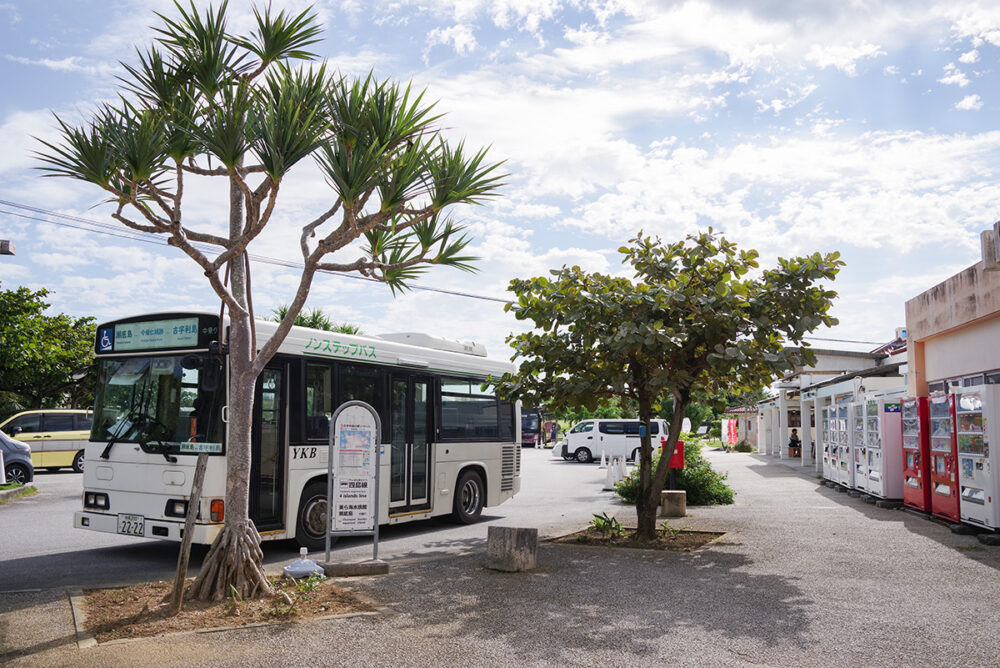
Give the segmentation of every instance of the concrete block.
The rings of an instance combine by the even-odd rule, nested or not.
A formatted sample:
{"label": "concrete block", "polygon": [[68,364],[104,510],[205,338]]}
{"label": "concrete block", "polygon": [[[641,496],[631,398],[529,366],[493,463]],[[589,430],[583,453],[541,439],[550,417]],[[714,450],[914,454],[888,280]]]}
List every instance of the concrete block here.
{"label": "concrete block", "polygon": [[875,502],[875,504],[878,508],[887,509],[898,509],[902,506],[902,502],[897,500],[880,499]]}
{"label": "concrete block", "polygon": [[368,561],[353,563],[343,563],[323,562],[318,565],[323,567],[325,575],[329,577],[349,577],[358,576],[381,575],[389,573],[389,564],[381,560],[368,560]]}
{"label": "concrete block", "polygon": [[520,572],[532,570],[536,567],[538,546],[538,530],[534,528],[524,528],[488,526],[487,567],[491,569],[506,572]]}
{"label": "concrete block", "polygon": [[660,516],[668,518],[676,518],[686,516],[686,491],[680,490],[663,490],[661,493]]}

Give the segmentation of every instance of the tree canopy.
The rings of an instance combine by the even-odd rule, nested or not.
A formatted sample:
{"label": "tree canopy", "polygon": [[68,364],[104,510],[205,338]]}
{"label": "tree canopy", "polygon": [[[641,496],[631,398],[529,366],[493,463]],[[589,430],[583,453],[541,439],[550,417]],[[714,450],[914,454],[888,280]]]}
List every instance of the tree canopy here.
{"label": "tree canopy", "polygon": [[45,288],[33,292],[24,286],[14,290],[0,289],[0,394],[4,395],[9,409],[24,408],[40,408],[44,406],[84,406],[92,396],[92,383],[89,376],[80,377],[92,363],[96,320],[91,317],[72,317],[64,314],[46,315],[49,305],[45,300],[49,293]]}
{"label": "tree canopy", "polygon": [[[783,370],[815,358],[803,337],[818,327],[837,323],[828,313],[836,294],[818,282],[834,279],[842,263],[837,252],[778,260],[777,267],[758,272],[758,252],[740,249],[710,229],[670,244],[641,234],[619,250],[632,272],[632,278],[586,272],[575,266],[552,271],[551,276],[512,280],[509,288],[517,297],[507,308],[519,319],[533,322],[534,330],[507,337],[521,367],[499,381],[501,392],[534,405],[595,407],[612,396],[634,400],[640,419],[647,422],[667,396],[673,402],[668,456],[675,446],[687,408],[695,398],[761,388]],[[667,475],[669,456],[661,457],[657,471],[651,472],[651,447],[648,435],[642,438],[640,495],[637,505],[640,533],[652,537],[658,494]]]}
{"label": "tree canopy", "polygon": [[[356,335],[364,335],[360,327],[347,322],[337,323],[319,307],[306,310],[302,310],[295,318],[294,325],[327,331]],[[283,320],[289,309],[288,305],[280,305],[272,310],[272,320],[279,323]]]}

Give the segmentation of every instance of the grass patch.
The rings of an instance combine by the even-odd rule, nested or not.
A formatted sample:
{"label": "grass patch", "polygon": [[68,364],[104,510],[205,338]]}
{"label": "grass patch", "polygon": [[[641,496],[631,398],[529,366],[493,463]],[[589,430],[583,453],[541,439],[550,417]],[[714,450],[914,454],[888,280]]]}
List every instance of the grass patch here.
{"label": "grass patch", "polygon": [[956,549],[962,551],[985,551],[985,547],[981,545],[969,545],[967,546],[956,546]]}
{"label": "grass patch", "polygon": [[243,599],[233,595],[216,602],[185,601],[183,609],[177,616],[167,616],[168,600],[173,583],[165,581],[138,584],[123,588],[84,590],[85,627],[100,643],[116,639],[150,637],[175,632],[248,625],[272,621],[294,621],[354,612],[374,612],[374,606],[353,593],[333,585],[331,580],[319,576],[297,581],[278,576],[269,578],[276,594],[273,598]]}
{"label": "grass patch", "polygon": [[20,492],[7,497],[0,500],[0,506],[7,504],[16,499],[31,497],[39,493],[36,487],[31,486],[8,484],[0,486],[0,491],[20,488]]}

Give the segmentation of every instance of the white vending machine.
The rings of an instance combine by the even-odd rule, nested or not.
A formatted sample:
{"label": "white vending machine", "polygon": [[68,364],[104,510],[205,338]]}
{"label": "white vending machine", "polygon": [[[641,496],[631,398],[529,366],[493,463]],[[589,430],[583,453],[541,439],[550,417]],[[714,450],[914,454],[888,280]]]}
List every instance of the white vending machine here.
{"label": "white vending machine", "polygon": [[853,488],[863,491],[868,491],[868,470],[866,454],[866,436],[864,415],[865,405],[860,401],[851,404],[851,465],[853,469]]}
{"label": "white vending machine", "polygon": [[851,435],[852,405],[848,403],[840,403],[837,408],[837,423],[839,444],[838,461],[839,483],[845,487],[852,488],[854,484],[853,452],[851,446]]}
{"label": "white vending machine", "polygon": [[903,499],[903,464],[901,410],[900,396],[895,395],[876,397],[869,397],[865,404],[864,420],[865,442],[867,453],[867,461],[868,493],[874,496],[887,499]]}
{"label": "white vending machine", "polygon": [[836,469],[833,464],[833,453],[836,447],[833,434],[832,426],[835,419],[835,407],[827,406],[822,409],[822,439],[823,477],[827,480],[834,481],[838,480]]}
{"label": "white vending machine", "polygon": [[958,472],[958,481],[960,496],[960,515],[963,522],[995,529],[1000,528],[1000,476],[997,449],[989,446],[1000,444],[1000,386],[990,385],[955,388],[955,428],[957,440]]}

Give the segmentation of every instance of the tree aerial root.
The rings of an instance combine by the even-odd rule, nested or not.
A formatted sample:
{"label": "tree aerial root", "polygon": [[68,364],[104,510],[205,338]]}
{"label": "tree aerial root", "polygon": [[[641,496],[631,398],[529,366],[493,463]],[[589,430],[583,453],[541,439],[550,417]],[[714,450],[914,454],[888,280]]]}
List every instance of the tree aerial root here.
{"label": "tree aerial root", "polygon": [[202,565],[201,571],[187,590],[186,598],[207,601],[218,601],[230,595],[233,589],[242,600],[264,595],[273,596],[273,590],[262,568],[263,553],[260,544],[260,536],[252,522],[248,520],[233,527],[226,525],[216,538]]}

